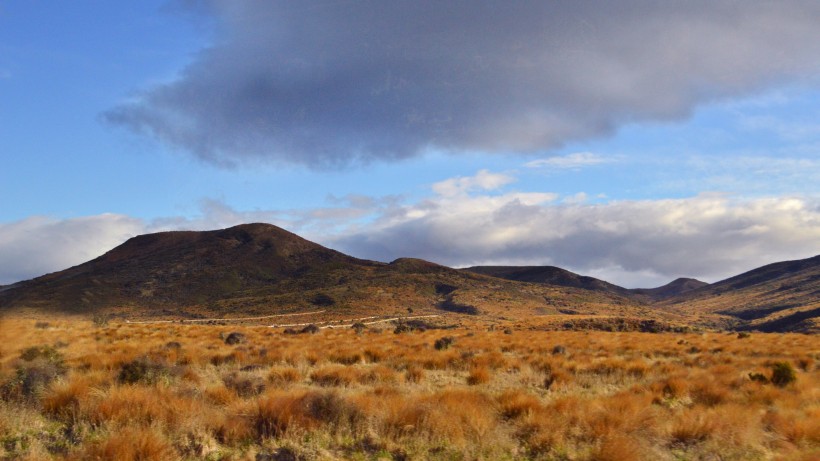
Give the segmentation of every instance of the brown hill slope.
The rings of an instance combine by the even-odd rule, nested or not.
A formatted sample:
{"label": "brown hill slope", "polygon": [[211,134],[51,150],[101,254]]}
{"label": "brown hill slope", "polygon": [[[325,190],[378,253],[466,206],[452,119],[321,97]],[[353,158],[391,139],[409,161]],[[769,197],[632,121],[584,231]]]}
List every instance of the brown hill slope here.
{"label": "brown hill slope", "polygon": [[473,266],[462,270],[469,272],[516,281],[577,288],[626,297],[630,297],[630,291],[619,286],[588,276],[583,276],[555,266]]}
{"label": "brown hill slope", "polygon": [[560,313],[569,309],[574,313],[637,316],[633,302],[617,295],[570,288],[519,283],[460,271],[420,260],[400,259],[388,264],[354,258],[311,242],[275,226],[267,224],[246,224],[223,230],[200,232],[166,232],[135,237],[98,258],[75,267],[14,285],[0,293],[0,313],[21,309],[72,313],[111,312],[125,316],[182,317],[258,315],[326,309],[342,315],[360,315],[406,313],[408,309],[439,312],[448,311],[513,318]]}
{"label": "brown hill slope", "polygon": [[756,329],[764,331],[820,331],[820,259],[820,255],[806,259],[773,263],[698,289],[683,294],[665,301],[661,305],[666,308],[690,314],[720,314],[730,325],[740,329]]}
{"label": "brown hill slope", "polygon": [[708,285],[695,279],[680,278],[661,287],[646,289],[627,289],[593,277],[585,276],[554,266],[475,266],[463,269],[465,271],[511,280],[533,283],[578,288],[603,293],[613,294],[643,302],[651,302],[669,298]]}
{"label": "brown hill slope", "polygon": [[691,278],[680,278],[660,287],[648,289],[630,289],[629,292],[637,295],[644,296],[657,301],[667,299],[681,295],[687,292],[707,286],[710,284]]}

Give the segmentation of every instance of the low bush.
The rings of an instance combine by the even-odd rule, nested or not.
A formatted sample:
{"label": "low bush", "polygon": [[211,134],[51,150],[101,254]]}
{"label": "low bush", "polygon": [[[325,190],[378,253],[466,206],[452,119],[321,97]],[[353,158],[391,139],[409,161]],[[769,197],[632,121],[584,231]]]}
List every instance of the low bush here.
{"label": "low bush", "polygon": [[455,338],[451,336],[446,336],[436,340],[434,343],[434,348],[437,350],[444,350],[449,349],[450,346],[455,342]]}
{"label": "low bush", "polygon": [[779,387],[784,387],[797,381],[797,377],[796,372],[793,366],[787,362],[778,362],[772,365],[772,376],[770,380],[773,384]]}
{"label": "low bush", "polygon": [[246,336],[242,333],[238,332],[232,332],[226,336],[224,340],[225,344],[232,345],[240,344],[246,342],[247,340]]}
{"label": "low bush", "polygon": [[149,384],[153,384],[162,380],[170,378],[172,375],[170,368],[163,364],[147,357],[141,357],[125,363],[120,366],[120,370],[117,376],[117,381],[122,384],[134,384],[138,383]]}

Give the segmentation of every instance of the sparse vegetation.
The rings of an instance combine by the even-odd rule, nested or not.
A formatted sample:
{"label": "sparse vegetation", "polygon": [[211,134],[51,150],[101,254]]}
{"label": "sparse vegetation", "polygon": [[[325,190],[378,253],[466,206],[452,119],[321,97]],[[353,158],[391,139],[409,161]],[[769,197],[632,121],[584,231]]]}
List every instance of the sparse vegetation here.
{"label": "sparse vegetation", "polygon": [[284,335],[282,329],[236,326],[246,341],[229,345],[217,326],[173,324],[145,325],[110,322],[106,329],[88,328],[94,323],[50,318],[51,328],[39,328],[34,320],[2,319],[0,329],[0,459],[127,460],[405,459],[409,460],[482,459],[537,460],[814,459],[820,452],[820,408],[816,394],[820,384],[820,339],[816,336],[755,334],[738,342],[735,333],[669,333],[545,331],[524,323],[505,325],[462,324],[443,337],[440,329],[408,328],[413,334],[394,335],[391,329],[326,329],[315,335]]}

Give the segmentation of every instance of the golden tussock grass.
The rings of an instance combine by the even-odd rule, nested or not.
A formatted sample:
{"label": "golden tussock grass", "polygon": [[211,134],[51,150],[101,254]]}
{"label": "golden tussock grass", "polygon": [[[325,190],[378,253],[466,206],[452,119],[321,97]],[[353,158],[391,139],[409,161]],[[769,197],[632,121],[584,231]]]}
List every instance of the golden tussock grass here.
{"label": "golden tussock grass", "polygon": [[[47,329],[27,319],[3,319],[0,345],[0,459],[251,459],[285,445],[306,459],[374,459],[379,456],[412,459],[575,459],[579,460],[704,459],[810,459],[820,451],[820,338],[806,335],[757,334],[741,339],[735,334],[710,332],[682,334],[611,333],[530,330],[526,324],[511,325],[513,335],[470,324],[442,332],[434,330],[396,334],[389,328],[357,332],[347,329],[323,330],[313,335],[286,335],[278,330],[250,326],[110,324],[104,328],[75,320],[51,320]],[[770,383],[774,368],[784,363],[793,368],[796,381],[779,386]],[[224,340],[231,331],[244,334],[245,341],[229,345]],[[435,341],[445,336],[453,338],[448,347],[435,348]]]}
{"label": "golden tussock grass", "polygon": [[118,461],[171,461],[181,459],[176,450],[163,435],[152,429],[146,428],[128,428],[112,434],[105,439],[97,443],[93,443],[88,447],[70,458],[78,461],[83,460]]}

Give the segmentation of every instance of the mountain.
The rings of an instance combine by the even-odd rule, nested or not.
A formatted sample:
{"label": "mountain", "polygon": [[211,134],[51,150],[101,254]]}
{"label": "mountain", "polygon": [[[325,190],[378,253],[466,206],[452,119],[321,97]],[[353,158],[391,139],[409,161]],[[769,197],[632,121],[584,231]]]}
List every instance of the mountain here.
{"label": "mountain", "polygon": [[611,294],[629,298],[643,302],[651,302],[669,298],[706,285],[706,283],[691,278],[679,278],[662,287],[647,289],[627,289],[596,278],[580,275],[555,266],[473,266],[462,270],[466,271],[516,281],[577,288],[603,293]]}
{"label": "mountain", "polygon": [[707,286],[710,284],[691,278],[680,278],[660,287],[648,289],[629,289],[628,292],[638,295],[647,297],[655,301],[672,298],[693,290]]}
{"label": "mountain", "polygon": [[537,314],[555,314],[571,306],[574,312],[628,315],[634,303],[628,299],[614,294],[518,283],[460,271],[418,259],[402,258],[388,264],[355,258],[317,244],[270,224],[246,224],[227,229],[201,232],[185,231],[155,233],[132,238],[98,258],[74,267],[10,286],[0,292],[0,312],[24,309],[82,314],[104,312],[127,316],[207,317],[238,315],[262,315],[323,309],[347,315],[407,312],[408,308],[427,311],[451,311],[498,316],[522,317]]}
{"label": "mountain", "polygon": [[820,332],[820,255],[806,259],[773,263],[718,282],[695,289],[666,300],[659,305],[665,308],[685,313],[720,315],[731,327],[741,329],[755,329],[763,331],[811,331]]}
{"label": "mountain", "polygon": [[630,291],[619,286],[591,277],[583,276],[561,268],[552,266],[473,266],[461,270],[469,272],[516,281],[577,288],[604,293],[614,294],[627,297],[630,295]]}

